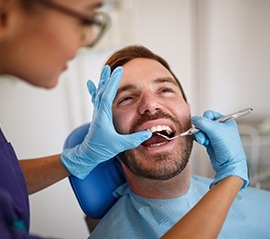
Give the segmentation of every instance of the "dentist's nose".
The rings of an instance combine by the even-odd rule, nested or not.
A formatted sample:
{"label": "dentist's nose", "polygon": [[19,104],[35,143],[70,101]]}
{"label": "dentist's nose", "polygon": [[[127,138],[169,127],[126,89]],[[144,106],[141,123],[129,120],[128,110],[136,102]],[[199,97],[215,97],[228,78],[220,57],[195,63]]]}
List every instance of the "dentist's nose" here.
{"label": "dentist's nose", "polygon": [[139,107],[139,114],[152,114],[156,113],[156,112],[161,110],[161,106],[157,99],[150,93],[146,94],[148,95],[144,95],[144,97],[142,97]]}

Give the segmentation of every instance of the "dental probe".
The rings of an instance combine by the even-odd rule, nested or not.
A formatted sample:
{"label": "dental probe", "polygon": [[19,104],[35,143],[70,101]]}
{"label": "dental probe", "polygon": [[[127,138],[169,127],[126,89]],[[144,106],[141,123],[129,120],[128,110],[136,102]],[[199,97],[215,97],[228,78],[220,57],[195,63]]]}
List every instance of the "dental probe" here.
{"label": "dental probe", "polygon": [[[214,121],[220,123],[225,122],[231,119],[236,119],[244,116],[249,114],[254,110],[251,108],[245,108],[245,109],[223,116]],[[160,133],[157,133],[157,135],[161,136],[166,139],[170,141],[171,140],[176,139],[176,138],[185,136],[192,135],[196,133],[201,130],[195,128],[193,125],[193,127],[186,131],[171,138],[167,136]]]}

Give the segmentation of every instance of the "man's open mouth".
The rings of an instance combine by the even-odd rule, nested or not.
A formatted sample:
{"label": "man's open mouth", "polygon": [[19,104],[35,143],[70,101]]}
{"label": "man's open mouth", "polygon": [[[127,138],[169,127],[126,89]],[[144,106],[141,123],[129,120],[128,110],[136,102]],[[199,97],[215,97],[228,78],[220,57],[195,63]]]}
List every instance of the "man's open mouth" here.
{"label": "man's open mouth", "polygon": [[155,147],[160,146],[167,143],[169,141],[164,138],[156,134],[159,133],[160,133],[169,137],[173,137],[175,135],[175,131],[168,126],[166,125],[156,125],[158,126],[154,126],[149,129],[152,133],[152,137],[148,140],[142,143],[143,146],[148,147]]}

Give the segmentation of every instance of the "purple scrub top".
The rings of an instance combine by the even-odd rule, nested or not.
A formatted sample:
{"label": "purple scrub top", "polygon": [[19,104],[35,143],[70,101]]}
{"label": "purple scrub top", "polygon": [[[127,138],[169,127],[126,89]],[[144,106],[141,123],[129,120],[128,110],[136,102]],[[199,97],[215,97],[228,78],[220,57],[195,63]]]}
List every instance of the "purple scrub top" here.
{"label": "purple scrub top", "polygon": [[33,239],[38,237],[28,235],[29,227],[29,202],[25,179],[21,169],[16,155],[11,144],[7,141],[2,132],[0,127],[0,238],[3,239],[24,239],[22,238]]}

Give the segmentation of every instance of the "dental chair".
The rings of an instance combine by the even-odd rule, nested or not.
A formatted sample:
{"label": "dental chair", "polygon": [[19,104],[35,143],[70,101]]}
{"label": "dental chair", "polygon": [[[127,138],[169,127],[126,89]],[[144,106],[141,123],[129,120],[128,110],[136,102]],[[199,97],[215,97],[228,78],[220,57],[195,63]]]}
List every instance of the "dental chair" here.
{"label": "dental chair", "polygon": [[[113,191],[119,186],[125,183],[126,180],[121,164],[115,157],[111,159],[96,166],[86,178],[82,180],[75,177],[71,175],[69,178],[70,183],[81,208],[86,216],[86,222],[91,233],[100,219],[101,219],[117,200],[117,198],[113,196]],[[81,126],[72,131],[68,136],[64,144],[64,148],[70,148],[74,147],[82,142],[84,138],[88,131],[90,125],[89,123]]]}

